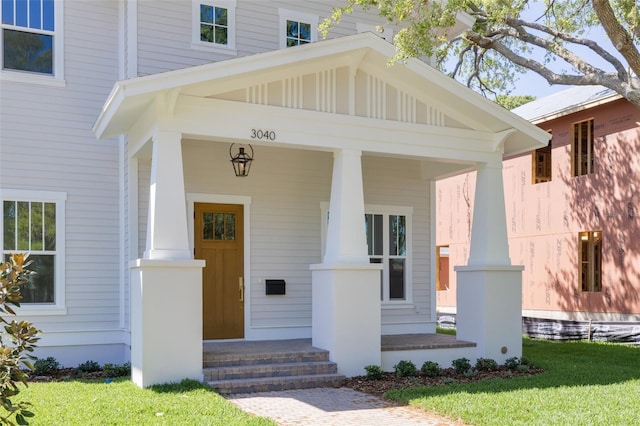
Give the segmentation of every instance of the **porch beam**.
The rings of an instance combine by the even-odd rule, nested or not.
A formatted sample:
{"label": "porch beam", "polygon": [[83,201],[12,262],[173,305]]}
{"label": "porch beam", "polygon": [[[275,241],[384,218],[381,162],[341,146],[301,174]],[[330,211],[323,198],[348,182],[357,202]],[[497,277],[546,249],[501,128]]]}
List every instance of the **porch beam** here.
{"label": "porch beam", "polygon": [[[400,122],[362,117],[286,108],[180,95],[178,99],[174,118],[162,124],[164,128],[182,132],[185,137],[196,139],[216,139],[226,141],[245,141],[257,144],[263,143],[275,146],[303,148],[326,151],[345,148],[371,153],[412,156],[436,160],[471,162],[490,162],[494,155],[495,134],[490,132]],[[276,135],[274,140],[251,139],[251,129],[270,130]],[[218,126],[221,121],[226,126]]]}

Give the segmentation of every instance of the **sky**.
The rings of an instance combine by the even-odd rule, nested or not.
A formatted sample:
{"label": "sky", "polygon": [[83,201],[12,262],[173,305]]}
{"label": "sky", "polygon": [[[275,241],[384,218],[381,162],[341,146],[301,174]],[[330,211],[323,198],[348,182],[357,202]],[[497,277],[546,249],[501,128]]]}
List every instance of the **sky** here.
{"label": "sky", "polygon": [[[537,98],[541,98],[557,92],[570,88],[572,86],[560,85],[551,85],[543,78],[532,71],[520,76],[516,85],[516,89],[510,95],[532,95]],[[595,41],[600,45],[612,53],[617,53],[615,49],[606,36],[602,27],[590,29],[588,33],[583,36]],[[584,49],[574,51],[593,65],[604,67],[606,63],[588,49]],[[535,9],[529,12],[531,16],[525,16],[526,19],[530,19],[535,14],[540,15],[540,9]],[[533,58],[542,59],[542,53],[533,54]],[[609,65],[605,69],[610,72],[613,68]],[[534,4],[541,6],[541,2],[534,2]],[[564,69],[569,70],[568,65]],[[561,69],[556,66],[555,70]]]}

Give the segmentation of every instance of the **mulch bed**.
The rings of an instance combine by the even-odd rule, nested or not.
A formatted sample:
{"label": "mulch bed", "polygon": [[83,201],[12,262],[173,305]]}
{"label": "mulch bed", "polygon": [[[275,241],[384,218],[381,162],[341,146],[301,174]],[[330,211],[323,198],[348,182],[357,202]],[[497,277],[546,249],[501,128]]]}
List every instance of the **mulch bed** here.
{"label": "mulch bed", "polygon": [[365,376],[358,376],[346,379],[344,386],[369,394],[381,397],[387,391],[398,389],[403,389],[421,386],[444,386],[455,383],[469,383],[498,378],[507,380],[514,377],[519,377],[530,376],[542,373],[545,370],[538,368],[531,368],[527,371],[509,370],[501,366],[497,371],[478,371],[472,376],[456,373],[454,369],[443,369],[441,375],[437,377],[429,377],[420,373],[416,376],[410,377],[398,377],[393,373],[385,373],[385,377],[380,380],[370,380]]}
{"label": "mulch bed", "polygon": [[54,382],[74,380],[97,380],[110,378],[103,370],[92,372],[80,372],[75,368],[62,368],[64,369],[59,369],[45,375],[35,375],[35,373],[30,373],[29,382]]}

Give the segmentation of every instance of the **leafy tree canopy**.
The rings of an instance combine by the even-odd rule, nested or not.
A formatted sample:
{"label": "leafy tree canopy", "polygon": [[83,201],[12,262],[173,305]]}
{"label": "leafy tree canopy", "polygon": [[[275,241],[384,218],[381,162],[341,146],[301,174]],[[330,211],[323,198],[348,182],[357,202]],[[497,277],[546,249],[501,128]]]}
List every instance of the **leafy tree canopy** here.
{"label": "leafy tree canopy", "polygon": [[[517,75],[528,70],[538,73],[551,85],[600,85],[610,88],[640,108],[640,85],[637,78],[640,74],[640,14],[637,0],[547,0],[539,1],[517,0],[345,0],[345,5],[335,9],[332,15],[320,27],[326,33],[334,22],[339,22],[342,15],[353,11],[355,7],[377,10],[387,23],[402,28],[393,38],[398,53],[392,62],[413,57],[435,57],[437,67],[468,86],[488,96],[510,93]],[[472,17],[476,22],[461,36],[449,41],[448,34],[459,16]],[[593,29],[601,29],[617,51],[605,47],[589,37]]]}
{"label": "leafy tree canopy", "polygon": [[536,99],[536,96],[526,95],[513,95],[515,96],[507,95],[497,95],[495,101],[497,103],[507,109],[511,110],[525,104],[530,102]]}

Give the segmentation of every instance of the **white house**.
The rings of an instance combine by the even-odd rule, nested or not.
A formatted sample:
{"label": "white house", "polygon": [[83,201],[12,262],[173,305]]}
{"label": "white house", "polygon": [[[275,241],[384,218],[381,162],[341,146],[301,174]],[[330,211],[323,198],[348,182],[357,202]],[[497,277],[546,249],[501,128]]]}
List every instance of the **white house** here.
{"label": "white house", "polygon": [[[522,267],[511,265],[508,253],[502,185],[502,157],[545,146],[548,134],[416,60],[388,68],[394,47],[369,31],[377,22],[376,16],[359,12],[347,17],[326,41],[318,41],[316,26],[336,2],[219,0],[146,2],[97,0],[90,2],[37,0],[40,10],[22,10],[22,2],[2,2],[3,51],[13,52],[41,40],[40,59],[23,61],[19,55],[3,55],[1,106],[1,180],[3,252],[29,251],[42,272],[33,283],[36,289],[18,312],[44,330],[39,355],[51,354],[67,365],[93,359],[103,362],[132,361],[134,381],[142,386],[184,377],[202,378],[202,339],[266,340],[311,337],[314,346],[327,349],[343,374],[360,375],[365,364],[381,364],[380,335],[435,332],[435,179],[473,168],[479,170],[469,265],[458,266],[458,339],[476,342],[476,355],[500,360],[521,354],[520,303]],[[241,148],[253,157],[248,176],[237,178],[229,158]]]}

